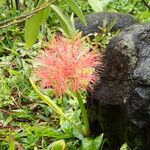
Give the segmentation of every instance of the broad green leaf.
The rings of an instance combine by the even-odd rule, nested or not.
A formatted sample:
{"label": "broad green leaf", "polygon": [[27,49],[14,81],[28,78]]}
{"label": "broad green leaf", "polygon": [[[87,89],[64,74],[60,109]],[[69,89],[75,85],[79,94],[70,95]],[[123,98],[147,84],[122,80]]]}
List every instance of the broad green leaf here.
{"label": "broad green leaf", "polygon": [[[42,24],[45,22],[50,14],[51,9],[52,8],[48,7],[43,10],[41,11],[43,11],[43,15],[41,23]],[[45,0],[39,0],[39,2],[37,6],[38,7],[39,7],[45,3]]]}
{"label": "broad green leaf", "polygon": [[103,141],[103,134],[99,135],[98,137],[94,138],[85,138],[82,140],[82,144],[80,150],[98,150],[102,147]]}
{"label": "broad green leaf", "polygon": [[90,5],[93,9],[95,12],[102,12],[104,8],[109,2],[114,1],[112,0],[88,0],[88,1]]}
{"label": "broad green leaf", "polygon": [[[61,118],[60,121],[60,125],[61,129],[64,133],[68,133],[72,135],[73,135],[74,131],[77,132],[76,130],[73,130],[73,126],[69,124],[71,123],[67,120],[63,118]],[[70,120],[75,123],[81,124],[80,123],[80,118],[79,120],[80,116],[80,113],[81,115],[80,110],[76,110],[72,112],[72,111],[67,112],[66,115],[68,118]],[[78,136],[80,134],[78,131]]]}
{"label": "broad green leaf", "polygon": [[45,23],[48,18],[50,14],[51,9],[52,8],[49,7],[45,8],[43,11],[42,9],[43,13],[43,16],[41,22],[41,24]]}
{"label": "broad green leaf", "polygon": [[25,35],[26,47],[29,48],[33,45],[31,44],[34,44],[36,40],[40,30],[40,27],[43,16],[43,11],[42,11],[38,13],[28,20],[26,21],[25,26]]}
{"label": "broad green leaf", "polygon": [[12,116],[8,116],[6,120],[4,121],[4,125],[2,126],[5,126],[13,120]]}
{"label": "broad green leaf", "polygon": [[51,150],[65,150],[66,149],[66,145],[64,140],[58,140],[60,141],[56,141],[52,143],[52,147]]}
{"label": "broad green leaf", "polygon": [[29,48],[34,44],[38,36],[40,30],[40,26],[46,21],[50,13],[50,7],[48,7],[43,10],[34,15],[33,17],[26,21],[25,26],[25,35],[26,47]]}
{"label": "broad green leaf", "polygon": [[120,150],[131,150],[129,146],[128,147],[127,143],[125,143],[121,146]]}
{"label": "broad green leaf", "polygon": [[86,21],[84,16],[81,10],[77,4],[74,0],[64,0],[71,8],[78,16],[85,25],[86,23]]}
{"label": "broad green leaf", "polygon": [[72,131],[72,126],[70,125],[70,121],[69,123],[66,119],[62,118],[60,120],[60,126],[63,132],[66,133],[72,134],[73,130]]}
{"label": "broad green leaf", "polygon": [[103,135],[105,134],[103,134],[99,135],[98,137],[96,137],[94,141],[95,147],[97,150],[102,150],[103,146]]}
{"label": "broad green leaf", "polygon": [[5,0],[0,0],[0,7],[7,1]]}
{"label": "broad green leaf", "polygon": [[94,139],[90,138],[84,138],[82,141],[81,149],[79,150],[96,150],[94,149],[93,149],[94,143]]}
{"label": "broad green leaf", "polygon": [[59,19],[61,25],[66,35],[67,33],[68,37],[72,37],[72,35],[75,31],[69,17],[63,13],[63,12],[60,8],[55,5],[51,4],[53,5],[50,5],[50,6],[54,11]]}

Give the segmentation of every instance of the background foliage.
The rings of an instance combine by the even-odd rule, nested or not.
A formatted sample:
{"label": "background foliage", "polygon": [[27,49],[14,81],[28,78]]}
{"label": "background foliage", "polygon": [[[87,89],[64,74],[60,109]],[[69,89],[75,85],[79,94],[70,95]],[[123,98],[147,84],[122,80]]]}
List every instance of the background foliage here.
{"label": "background foliage", "polygon": [[[74,17],[79,16],[84,23],[85,21],[81,13],[75,5],[71,6],[67,1],[59,0],[55,1],[54,4],[39,12],[27,21],[22,21],[13,25],[16,20],[11,21],[11,18],[30,13],[45,1],[33,0],[1,0],[0,3],[0,74],[0,150],[8,150],[6,149],[14,150],[14,148],[32,150],[40,149],[47,150],[51,148],[56,150],[61,144],[61,150],[67,146],[69,150],[84,149],[90,149],[90,144],[94,141],[96,144],[96,139],[92,140],[89,138],[83,138],[82,135],[73,129],[68,122],[63,119],[59,119],[57,114],[43,102],[39,98],[31,86],[29,79],[31,75],[33,58],[37,55],[43,44],[54,36],[58,30],[63,31],[66,35],[69,31],[68,37],[72,35],[74,30],[72,24],[73,19],[69,19],[74,11]],[[94,0],[95,1],[87,0],[76,0],[77,4],[82,11],[84,15],[99,11],[106,11],[127,13],[135,16],[140,22],[150,22],[150,9],[140,0],[100,0],[102,1]],[[68,102],[68,97],[64,97],[64,100],[55,98],[52,90],[42,90],[43,93],[48,95],[52,99],[61,107],[63,106],[65,112],[76,124],[81,124],[80,115],[81,113],[77,101],[70,94]],[[105,47],[112,36],[112,34],[103,32],[92,41],[90,41],[93,45],[101,42],[101,46]],[[6,28],[3,27],[9,23],[13,24]],[[96,138],[102,139],[102,135]],[[104,37],[100,40],[98,37]],[[150,5],[148,0],[146,2]],[[86,145],[87,142],[89,145]],[[56,148],[53,146],[56,145]]]}

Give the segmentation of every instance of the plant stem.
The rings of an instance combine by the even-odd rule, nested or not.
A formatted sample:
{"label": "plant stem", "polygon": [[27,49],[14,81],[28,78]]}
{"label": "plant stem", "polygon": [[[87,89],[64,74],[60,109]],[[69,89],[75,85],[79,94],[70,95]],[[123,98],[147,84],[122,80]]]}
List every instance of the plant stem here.
{"label": "plant stem", "polygon": [[86,136],[90,134],[89,123],[87,112],[85,108],[85,106],[83,102],[83,99],[79,91],[76,92],[78,103],[79,103],[82,115],[84,124],[85,126],[85,134]]}
{"label": "plant stem", "polygon": [[31,12],[20,16],[5,20],[1,22],[0,23],[0,29],[9,27],[10,26],[20,23],[29,19],[33,16],[40,11],[44,10],[45,8],[50,7],[48,6],[56,0],[52,0],[48,3],[44,3],[41,7],[37,8],[36,8]]}

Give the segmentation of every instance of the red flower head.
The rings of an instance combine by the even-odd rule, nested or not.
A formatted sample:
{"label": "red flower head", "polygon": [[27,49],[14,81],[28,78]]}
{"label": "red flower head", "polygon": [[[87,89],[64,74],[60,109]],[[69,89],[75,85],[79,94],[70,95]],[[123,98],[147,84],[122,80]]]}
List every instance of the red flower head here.
{"label": "red flower head", "polygon": [[96,76],[93,74],[94,68],[96,65],[101,64],[100,59],[100,54],[97,54],[93,52],[94,51],[89,52],[90,48],[86,42],[79,36],[75,36],[72,40],[62,37],[55,38],[52,42],[48,44],[47,48],[41,54],[40,53],[36,59],[37,65],[35,69],[36,74],[41,78],[42,84],[45,87],[53,87],[55,91],[59,96],[63,94],[69,89],[75,91],[79,89],[84,89],[87,87],[88,83],[94,80],[95,80]]}

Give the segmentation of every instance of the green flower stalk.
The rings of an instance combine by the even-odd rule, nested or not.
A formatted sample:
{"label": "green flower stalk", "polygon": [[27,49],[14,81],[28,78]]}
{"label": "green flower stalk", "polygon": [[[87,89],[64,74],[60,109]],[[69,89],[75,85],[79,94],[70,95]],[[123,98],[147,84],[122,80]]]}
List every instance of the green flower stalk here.
{"label": "green flower stalk", "polygon": [[68,39],[63,37],[59,37],[55,38],[52,42],[47,44],[47,46],[43,52],[39,54],[35,60],[35,64],[34,71],[36,74],[41,80],[41,82],[42,86],[47,88],[49,87],[53,88],[56,93],[58,96],[62,96],[70,90],[76,93],[77,98],[82,112],[83,121],[85,126],[85,130],[84,135],[88,135],[89,133],[89,125],[87,113],[84,105],[82,97],[79,91],[84,90],[88,87],[90,87],[88,83],[93,83],[97,78],[95,74],[93,74],[94,70],[94,67],[98,65],[100,66],[102,64],[100,60],[100,55],[93,51],[90,51],[90,47],[89,46],[81,36],[80,34],[79,34],[72,38],[73,39]]}
{"label": "green flower stalk", "polygon": [[84,124],[85,128],[84,134],[87,135],[91,134],[90,133],[89,123],[87,111],[84,104],[83,99],[80,92],[78,91],[77,90],[76,94],[79,105],[81,110]]}

